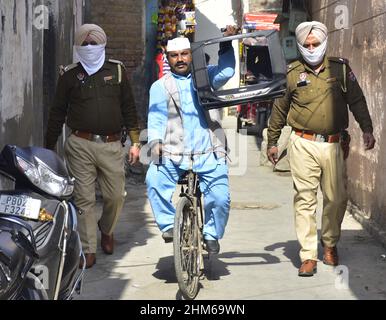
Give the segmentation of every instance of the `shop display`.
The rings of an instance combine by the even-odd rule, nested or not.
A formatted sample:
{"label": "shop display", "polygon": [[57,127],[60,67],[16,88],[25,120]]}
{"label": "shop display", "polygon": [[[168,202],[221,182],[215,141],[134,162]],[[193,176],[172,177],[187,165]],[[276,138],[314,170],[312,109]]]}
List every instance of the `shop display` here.
{"label": "shop display", "polygon": [[187,37],[193,42],[196,24],[195,17],[195,11],[194,0],[161,0],[159,6],[157,33],[157,48],[160,49],[163,43],[169,39],[179,36],[183,36]]}

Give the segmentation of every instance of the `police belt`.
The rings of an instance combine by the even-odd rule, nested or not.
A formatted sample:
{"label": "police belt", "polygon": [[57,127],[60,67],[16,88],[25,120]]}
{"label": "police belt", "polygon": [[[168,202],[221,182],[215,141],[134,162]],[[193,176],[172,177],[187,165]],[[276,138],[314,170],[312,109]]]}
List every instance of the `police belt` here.
{"label": "police belt", "polygon": [[121,132],[107,135],[97,135],[92,133],[80,131],[75,129],[72,133],[76,136],[87,140],[99,143],[107,143],[119,141],[121,140]]}
{"label": "police belt", "polygon": [[294,132],[296,135],[308,140],[318,142],[337,143],[341,142],[341,134],[339,133],[331,135],[327,135],[319,134],[309,131],[294,129]]}

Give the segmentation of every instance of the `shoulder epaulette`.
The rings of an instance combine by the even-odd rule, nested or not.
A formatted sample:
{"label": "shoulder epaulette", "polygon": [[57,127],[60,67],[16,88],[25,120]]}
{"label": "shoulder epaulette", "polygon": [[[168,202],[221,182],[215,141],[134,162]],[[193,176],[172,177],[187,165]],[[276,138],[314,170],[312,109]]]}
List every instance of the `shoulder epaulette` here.
{"label": "shoulder epaulette", "polygon": [[65,66],[59,66],[59,70],[61,76],[62,75],[67,72],[75,68],[79,65],[78,63],[75,63],[68,65],[64,67]]}
{"label": "shoulder epaulette", "polygon": [[115,64],[119,67],[117,67],[118,69],[118,83],[121,83],[122,79],[122,72],[124,72],[126,70],[124,65],[123,62],[119,61],[120,60],[109,59],[108,62]]}
{"label": "shoulder epaulette", "polygon": [[[348,59],[336,57],[328,57],[328,59],[330,62],[334,62],[340,64],[342,67],[342,78],[343,82],[341,85],[343,93],[347,93],[347,70],[349,63]],[[350,74],[353,74],[351,71]],[[355,76],[354,77],[355,79]]]}
{"label": "shoulder epaulette", "polygon": [[347,65],[349,64],[349,60],[345,58],[335,57],[328,57],[328,60],[334,62],[342,64],[346,64]]}
{"label": "shoulder epaulette", "polygon": [[287,66],[287,73],[291,72],[293,70],[302,65],[300,61],[295,61],[291,63]]}
{"label": "shoulder epaulette", "polygon": [[123,63],[124,62],[118,61],[120,60],[108,59],[108,62],[115,64],[118,64],[122,66],[123,67],[125,67]]}
{"label": "shoulder epaulette", "polygon": [[64,72],[67,72],[75,68],[79,65],[78,63],[74,63],[72,64],[71,64],[67,66],[64,68]]}

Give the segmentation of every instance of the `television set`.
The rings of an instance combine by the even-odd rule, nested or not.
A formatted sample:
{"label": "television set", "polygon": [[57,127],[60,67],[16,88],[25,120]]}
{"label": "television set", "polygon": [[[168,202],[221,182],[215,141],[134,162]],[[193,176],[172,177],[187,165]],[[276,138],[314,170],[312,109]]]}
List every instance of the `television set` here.
{"label": "television set", "polygon": [[[287,67],[278,31],[276,30],[261,30],[254,32],[219,38],[192,43],[192,54],[193,58],[192,67],[192,71],[193,79],[199,102],[206,110],[215,109],[243,104],[250,102],[255,102],[271,100],[282,96],[285,94],[287,83]],[[208,52],[213,52],[213,45],[218,50],[219,43],[227,41],[237,41],[239,49],[241,42],[243,47],[242,58],[240,69],[241,81],[233,81],[231,86],[228,85],[216,90],[211,87],[207,68],[213,58],[208,59]],[[240,56],[237,51],[235,53],[236,59]]]}

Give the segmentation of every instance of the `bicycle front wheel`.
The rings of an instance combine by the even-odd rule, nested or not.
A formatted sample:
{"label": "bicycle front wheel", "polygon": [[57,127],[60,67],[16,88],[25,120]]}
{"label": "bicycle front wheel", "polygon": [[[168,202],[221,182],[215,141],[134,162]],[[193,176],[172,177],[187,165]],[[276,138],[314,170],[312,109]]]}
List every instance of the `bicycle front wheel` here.
{"label": "bicycle front wheel", "polygon": [[199,279],[200,275],[200,261],[201,257],[200,246],[199,228],[197,220],[197,216],[191,202],[188,198],[184,197],[178,201],[176,210],[174,230],[173,240],[174,250],[174,258],[175,270],[179,288],[184,298],[188,300],[191,300],[195,298],[198,292]]}

